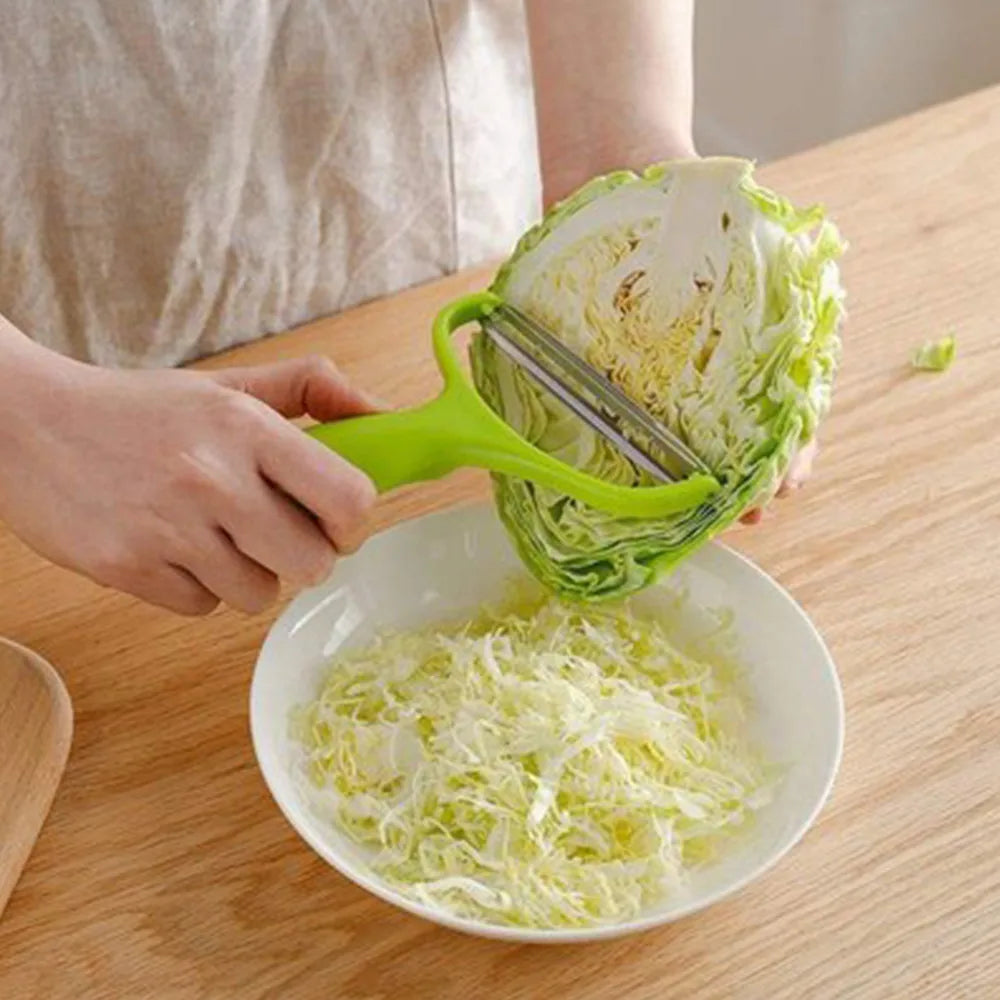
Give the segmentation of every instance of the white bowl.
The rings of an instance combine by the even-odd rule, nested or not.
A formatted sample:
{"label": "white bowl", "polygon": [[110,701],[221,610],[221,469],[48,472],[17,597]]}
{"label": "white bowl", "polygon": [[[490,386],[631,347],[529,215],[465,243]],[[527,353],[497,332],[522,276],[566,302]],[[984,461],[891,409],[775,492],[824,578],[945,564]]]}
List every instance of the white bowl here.
{"label": "white bowl", "polygon": [[695,607],[731,607],[753,699],[755,735],[770,759],[787,767],[773,802],[758,813],[749,834],[734,842],[721,860],[694,873],[684,891],[667,899],[636,919],[599,928],[541,930],[503,927],[445,915],[400,895],[369,868],[367,852],[313,814],[292,779],[293,749],[286,733],[290,707],[315,698],[331,655],[366,642],[380,629],[412,627],[474,611],[483,601],[499,598],[512,577],[524,572],[491,506],[482,505],[424,517],[399,525],[370,540],[358,554],[341,562],[326,583],[297,597],[274,624],[259,654],[251,688],[250,725],[257,760],[271,793],[290,824],[322,858],[360,886],[400,908],[453,929],[503,939],[536,942],[564,942],[602,939],[643,930],[693,913],[741,889],[773,865],[803,836],[827,798],[840,760],[843,738],[843,701],[835,667],[819,634],[804,612],[783,589],[746,559],[719,544],[705,546],[685,562],[678,576],[645,593],[643,600],[654,602],[681,578]]}

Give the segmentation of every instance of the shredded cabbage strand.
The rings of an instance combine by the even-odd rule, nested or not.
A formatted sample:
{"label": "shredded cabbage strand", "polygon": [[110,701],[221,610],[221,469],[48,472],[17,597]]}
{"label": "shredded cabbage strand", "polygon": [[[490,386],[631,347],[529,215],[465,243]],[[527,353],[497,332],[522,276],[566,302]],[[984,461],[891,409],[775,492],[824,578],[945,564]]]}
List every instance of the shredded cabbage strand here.
{"label": "shredded cabbage strand", "polygon": [[771,796],[766,770],[745,733],[747,707],[739,689],[739,672],[718,642],[680,649],[662,621],[623,604],[598,608],[564,603],[553,597],[522,597],[463,625],[382,636],[366,649],[335,659],[317,700],[292,712],[291,735],[302,751],[298,772],[314,808],[358,843],[374,850],[373,869],[401,893],[451,914],[500,924],[536,927],[578,927],[627,920],[678,887],[691,867],[713,858],[720,836],[736,831]]}

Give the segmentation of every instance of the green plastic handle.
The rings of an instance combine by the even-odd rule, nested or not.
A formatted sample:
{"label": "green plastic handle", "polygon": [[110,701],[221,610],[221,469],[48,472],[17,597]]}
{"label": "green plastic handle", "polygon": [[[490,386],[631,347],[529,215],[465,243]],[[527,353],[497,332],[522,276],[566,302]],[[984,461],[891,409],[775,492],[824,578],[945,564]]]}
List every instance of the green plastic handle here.
{"label": "green plastic handle", "polygon": [[720,487],[715,478],[699,473],[677,483],[647,487],[627,487],[605,482],[556,459],[527,442],[486,405],[464,373],[452,347],[451,336],[462,325],[486,316],[500,301],[493,293],[479,292],[459,299],[443,308],[434,321],[432,338],[435,356],[444,379],[444,389],[437,398],[417,408],[345,419],[308,428],[307,432],[366,473],[382,493],[406,484],[439,478],[463,466],[474,466],[532,481],[602,510],[624,517],[651,518],[689,509],[703,503]]}

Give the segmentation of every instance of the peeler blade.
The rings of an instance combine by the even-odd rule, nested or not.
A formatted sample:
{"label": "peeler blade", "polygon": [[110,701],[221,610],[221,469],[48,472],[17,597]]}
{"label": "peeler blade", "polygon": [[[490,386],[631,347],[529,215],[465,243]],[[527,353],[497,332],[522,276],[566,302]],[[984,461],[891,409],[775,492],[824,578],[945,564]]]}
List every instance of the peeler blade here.
{"label": "peeler blade", "polygon": [[517,308],[503,302],[482,320],[483,329],[498,349],[593,429],[607,439],[638,467],[660,482],[676,482],[696,473],[711,474],[711,470],[668,428],[636,404],[608,379],[561,343],[550,331]]}

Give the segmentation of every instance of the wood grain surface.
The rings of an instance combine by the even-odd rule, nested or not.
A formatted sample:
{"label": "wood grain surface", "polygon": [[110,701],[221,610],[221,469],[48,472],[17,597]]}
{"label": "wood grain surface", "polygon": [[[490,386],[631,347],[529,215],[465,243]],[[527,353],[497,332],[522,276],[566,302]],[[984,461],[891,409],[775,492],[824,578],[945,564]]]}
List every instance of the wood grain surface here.
{"label": "wood grain surface", "polygon": [[66,690],[54,668],[36,653],[4,640],[0,640],[0,912],[1,916],[48,813],[66,763],[72,737],[72,707]]}
{"label": "wood grain surface", "polygon": [[[840,667],[849,714],[846,753],[833,800],[802,844],[773,872],[724,904],[672,926],[619,942],[561,948],[515,946],[469,938],[435,928],[369,897],[324,865],[284,823],[257,774],[247,733],[247,691],[255,654],[272,618],[219,613],[202,622],[179,619],[106,592],[40,562],[8,535],[0,535],[0,631],[59,662],[76,707],[76,743],[62,789],[0,927],[0,997],[325,998],[352,1000],[567,997],[582,1000],[849,998],[986,998],[1000,996],[1000,293],[1000,93],[992,89],[773,165],[761,177],[797,201],[824,200],[853,245],[844,269],[851,300],[844,365],[817,477],[799,497],[782,502],[763,526],[733,532],[729,539],[787,586],[816,619]],[[435,390],[427,327],[436,306],[486,279],[483,272],[445,280],[240,351],[240,363],[321,351],[389,400],[411,403]],[[482,476],[470,473],[394,497],[383,505],[382,523],[485,494]],[[960,358],[946,375],[914,375],[906,364],[913,344],[952,329],[958,334]]]}

